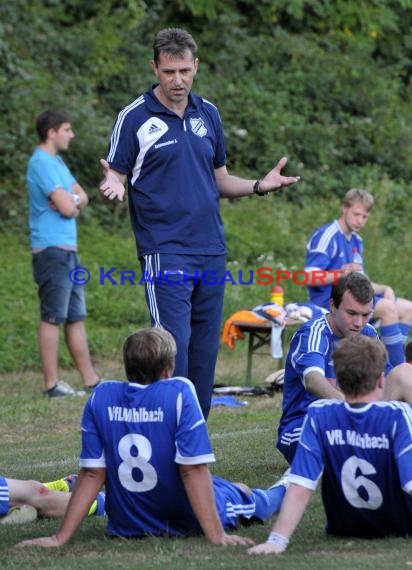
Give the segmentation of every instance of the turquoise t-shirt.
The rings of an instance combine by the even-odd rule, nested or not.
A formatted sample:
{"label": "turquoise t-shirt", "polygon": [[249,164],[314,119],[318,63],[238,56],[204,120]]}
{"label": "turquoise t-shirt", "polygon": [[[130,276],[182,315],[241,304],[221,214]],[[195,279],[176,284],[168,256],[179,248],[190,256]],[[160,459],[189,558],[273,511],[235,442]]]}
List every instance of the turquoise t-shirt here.
{"label": "turquoise t-shirt", "polygon": [[54,246],[60,246],[70,249],[76,249],[77,243],[77,231],[75,218],[68,218],[50,207],[50,196],[57,188],[64,188],[68,193],[73,193],[72,188],[76,181],[61,157],[57,155],[52,155],[37,147],[29,161],[26,177],[29,197],[29,217],[30,243],[32,249],[42,249]]}

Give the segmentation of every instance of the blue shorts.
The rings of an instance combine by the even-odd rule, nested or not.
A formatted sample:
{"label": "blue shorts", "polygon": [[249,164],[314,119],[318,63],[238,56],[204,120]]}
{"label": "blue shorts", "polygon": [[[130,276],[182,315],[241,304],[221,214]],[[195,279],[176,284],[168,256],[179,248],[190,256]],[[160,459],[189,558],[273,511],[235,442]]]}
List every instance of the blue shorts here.
{"label": "blue shorts", "polygon": [[242,488],[237,485],[213,474],[213,483],[216,505],[217,509],[222,525],[225,529],[232,528],[237,528],[237,517],[242,515],[247,518],[251,518],[255,513],[255,503],[253,494],[249,494]]}
{"label": "blue shorts", "polygon": [[276,447],[283,455],[289,464],[291,464],[297,448],[302,430],[304,416],[301,416],[289,421],[287,425],[282,427],[282,429],[278,428],[278,437]]}
{"label": "blue shorts", "polygon": [[54,247],[50,247],[32,255],[34,281],[38,286],[38,291],[40,303],[41,320],[52,324],[70,323],[84,320],[86,316],[85,296],[83,286],[73,284],[70,279],[70,271],[80,264],[76,252]]}
{"label": "blue shorts", "polygon": [[9,509],[9,491],[7,481],[4,477],[0,476],[0,517],[4,516],[8,513]]}
{"label": "blue shorts", "polygon": [[264,490],[251,488],[249,493],[245,491],[242,487],[235,483],[230,482],[214,474],[212,479],[213,483],[216,504],[220,519],[225,529],[236,529],[238,525],[238,517],[242,517],[249,520],[253,518],[262,521],[276,513],[279,512],[286,489],[284,486],[280,485],[271,489]]}

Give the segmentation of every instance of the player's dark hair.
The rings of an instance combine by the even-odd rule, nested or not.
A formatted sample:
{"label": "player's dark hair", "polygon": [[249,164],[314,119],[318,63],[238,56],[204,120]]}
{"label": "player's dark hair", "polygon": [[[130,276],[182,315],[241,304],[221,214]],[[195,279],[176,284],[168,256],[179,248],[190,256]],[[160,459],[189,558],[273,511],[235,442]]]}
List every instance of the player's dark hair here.
{"label": "player's dark hair", "polygon": [[388,359],[387,351],[384,345],[379,339],[358,334],[341,339],[337,344],[332,356],[337,383],[339,387],[346,396],[352,397],[361,396],[369,393],[375,389],[377,379],[384,370]]}
{"label": "player's dark hair", "polygon": [[40,142],[46,142],[48,133],[50,129],[58,130],[62,124],[71,122],[69,115],[66,112],[52,109],[47,109],[39,114],[36,120],[36,128],[37,132]]}
{"label": "player's dark hair", "polygon": [[186,51],[189,49],[193,55],[193,59],[196,59],[197,48],[197,44],[191,35],[183,29],[177,28],[167,28],[159,31],[154,40],[153,49],[153,58],[156,65],[159,63],[159,56],[161,52],[167,53],[174,57],[183,57]]}
{"label": "player's dark hair", "polygon": [[160,379],[165,370],[169,370],[173,371],[175,363],[176,348],[176,344],[174,339],[170,333],[163,329],[157,328],[147,328],[138,331],[127,338],[123,347],[123,356],[125,369],[128,380],[145,384],[148,384]]}
{"label": "player's dark hair", "polygon": [[336,308],[340,306],[343,296],[346,291],[349,291],[358,303],[365,305],[371,302],[374,298],[374,291],[371,283],[368,277],[363,273],[355,271],[352,271],[340,276],[336,282],[332,285],[331,298],[333,301]]}

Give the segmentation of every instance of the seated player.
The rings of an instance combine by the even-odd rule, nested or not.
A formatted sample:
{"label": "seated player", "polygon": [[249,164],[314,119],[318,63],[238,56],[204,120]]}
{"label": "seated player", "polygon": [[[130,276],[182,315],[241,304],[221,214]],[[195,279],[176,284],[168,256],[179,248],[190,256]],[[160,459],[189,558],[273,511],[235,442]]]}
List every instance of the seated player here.
{"label": "seated player", "polygon": [[236,529],[240,516],[249,521],[252,517],[263,519],[278,511],[285,492],[286,483],[283,479],[267,490],[252,489],[242,484],[231,483],[216,476],[212,478],[207,464],[215,461],[204,418],[192,383],[184,378],[172,378],[176,346],[172,335],[161,328],[142,329],[125,340],[123,355],[128,382],[105,382],[97,387],[85,407],[82,422],[82,448],[80,458],[80,472],[63,522],[54,536],[25,541],[21,545],[52,547],[61,546],[71,539],[86,514],[91,502],[104,484],[106,492],[106,511],[108,518],[108,533],[113,536],[128,537],[161,536],[185,536],[203,533],[211,543],[222,545],[244,545],[252,543],[251,539],[225,533],[225,529]]}
{"label": "seated player", "polygon": [[410,405],[396,401],[381,401],[385,380],[384,371],[387,359],[387,352],[380,340],[360,335],[354,335],[340,340],[333,354],[333,359],[337,381],[346,400],[319,400],[310,405],[289,477],[290,485],[286,493],[279,516],[267,541],[249,550],[249,554],[278,554],[284,551],[308,504],[318,482],[322,477],[322,498],[327,520],[326,531],[331,534],[348,537],[379,538],[391,535],[406,536],[412,534],[412,411]]}
{"label": "seated player", "polygon": [[[332,288],[329,313],[302,325],[292,338],[286,361],[283,387],[282,414],[279,424],[277,446],[288,462],[292,462],[309,404],[318,399],[343,399],[343,394],[336,385],[335,376],[331,356],[335,346],[342,338],[354,335],[378,336],[376,330],[368,322],[372,313],[374,290],[369,280],[364,274],[352,271],[340,277]],[[384,400],[400,400],[412,403],[412,370],[410,365],[404,363],[392,368],[389,362],[386,369],[387,381],[383,395]]]}
{"label": "seated player", "polygon": [[[353,188],[347,192],[343,199],[341,217],[317,229],[310,238],[307,245],[305,269],[308,274],[312,276],[311,284],[318,270],[329,271],[333,270],[327,277],[323,277],[313,286],[308,287],[309,295],[311,302],[328,309],[331,286],[335,278],[335,270],[342,270],[345,274],[349,271],[364,271],[363,256],[363,241],[358,233],[366,224],[374,204],[374,198],[369,192],[363,189]],[[407,299],[396,297],[393,290],[388,284],[372,283],[375,294],[375,302],[373,316],[374,321],[379,321],[380,335],[387,348],[391,364],[395,366],[405,361],[404,347],[412,326],[412,302]]]}

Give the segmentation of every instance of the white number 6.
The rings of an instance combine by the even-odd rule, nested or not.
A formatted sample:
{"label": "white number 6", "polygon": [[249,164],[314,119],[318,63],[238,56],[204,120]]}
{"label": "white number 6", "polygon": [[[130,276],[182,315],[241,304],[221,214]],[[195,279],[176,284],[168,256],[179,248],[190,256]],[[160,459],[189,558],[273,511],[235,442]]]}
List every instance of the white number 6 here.
{"label": "white number 6", "polygon": [[[377,485],[364,475],[376,474],[376,470],[372,464],[365,460],[353,456],[346,460],[342,468],[341,477],[342,489],[345,496],[349,503],[356,508],[364,508],[372,510],[376,510],[382,505],[383,501],[382,493]],[[365,490],[367,495],[367,499],[362,498],[358,492],[362,486]],[[361,474],[356,476],[357,469]]]}

